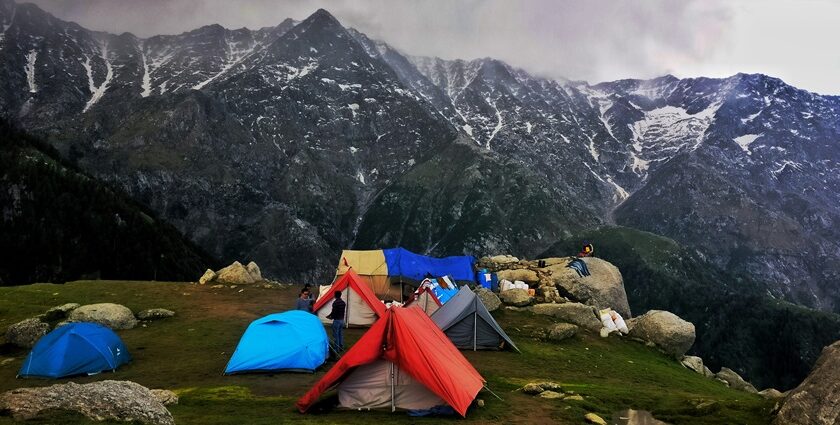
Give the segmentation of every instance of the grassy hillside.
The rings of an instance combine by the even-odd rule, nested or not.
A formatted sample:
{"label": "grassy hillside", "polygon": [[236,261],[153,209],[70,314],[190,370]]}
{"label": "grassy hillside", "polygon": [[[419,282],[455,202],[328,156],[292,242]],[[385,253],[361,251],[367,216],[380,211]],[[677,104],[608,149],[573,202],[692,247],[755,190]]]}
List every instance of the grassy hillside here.
{"label": "grassy hillside", "polygon": [[671,311],[696,325],[697,337],[692,352],[703,357],[707,365],[716,372],[722,365],[735,369],[759,388],[772,386],[782,390],[793,388],[804,379],[824,346],[840,339],[840,316],[794,305],[768,296],[760,283],[716,268],[696,253],[680,246],[672,240],[650,233],[622,227],[604,227],[578,234],[553,246],[543,256],[568,255],[577,251],[581,240],[589,240],[595,244],[597,256],[614,263],[622,272],[631,309],[637,315],[651,309],[662,309]]}
{"label": "grassy hillside", "polygon": [[[268,313],[285,310],[292,306],[297,288],[271,289],[244,287],[215,289],[197,285],[176,283],[83,281],[57,285],[45,284],[0,288],[0,328],[64,302],[119,302],[136,311],[157,306],[176,310],[176,317],[119,332],[135,360],[114,372],[71,380],[79,383],[105,379],[129,379],[152,388],[171,388],[181,396],[181,403],[170,408],[178,424],[360,423],[440,423],[442,419],[415,419],[401,413],[341,411],[337,410],[301,415],[294,410],[293,403],[330,367],[330,363],[314,374],[289,374],[224,376],[220,375],[242,332],[250,321]],[[628,408],[650,410],[657,418],[675,424],[768,424],[772,404],[757,396],[735,391],[686,369],[665,356],[638,343],[615,337],[604,339],[586,334],[560,343],[544,342],[531,337],[534,330],[552,323],[550,318],[519,312],[497,312],[496,317],[521,349],[523,354],[503,352],[464,352],[487,381],[489,386],[503,401],[482,390],[479,396],[487,404],[468,413],[467,423],[581,423],[584,413],[595,412],[608,419],[615,412]],[[36,379],[18,380],[14,378],[26,352],[5,347],[0,352],[0,391],[25,386],[49,385],[56,382]],[[515,391],[519,387],[534,380],[553,380],[586,397],[584,401],[543,400]],[[79,417],[66,414],[40,423],[77,423]],[[356,341],[364,330],[350,329],[348,341]],[[11,419],[0,417],[0,424],[11,423]]]}
{"label": "grassy hillside", "polygon": [[187,280],[196,278],[206,267],[215,265],[213,259],[187,240],[173,227],[155,219],[152,214],[118,191],[83,173],[71,164],[62,160],[54,150],[44,143],[17,131],[0,121],[0,241],[0,285],[18,284],[41,281],[61,282],[86,277],[125,279]]}

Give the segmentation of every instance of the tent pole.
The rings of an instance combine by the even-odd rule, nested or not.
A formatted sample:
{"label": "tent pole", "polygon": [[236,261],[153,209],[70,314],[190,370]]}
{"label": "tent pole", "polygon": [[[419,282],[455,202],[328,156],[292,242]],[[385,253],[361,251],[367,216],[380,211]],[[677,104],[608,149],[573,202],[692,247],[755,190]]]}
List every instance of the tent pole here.
{"label": "tent pole", "polygon": [[473,334],[474,344],[473,350],[477,352],[477,310],[478,309],[474,310],[474,330]]}
{"label": "tent pole", "polygon": [[349,330],[349,318],[350,300],[350,296],[352,291],[350,290],[350,286],[348,285],[347,293],[347,297],[345,311],[345,328]]}
{"label": "tent pole", "polygon": [[390,363],[391,387],[391,408],[392,412],[395,412],[395,387],[394,383],[395,371],[395,366],[393,362],[388,362]]}

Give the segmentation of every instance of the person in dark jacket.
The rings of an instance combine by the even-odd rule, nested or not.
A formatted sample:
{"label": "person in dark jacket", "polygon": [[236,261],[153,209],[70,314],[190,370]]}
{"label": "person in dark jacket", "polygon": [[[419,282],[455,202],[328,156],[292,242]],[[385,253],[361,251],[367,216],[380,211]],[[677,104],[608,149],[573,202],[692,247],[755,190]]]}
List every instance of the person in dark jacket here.
{"label": "person in dark jacket", "polygon": [[332,332],[335,345],[338,351],[343,351],[343,330],[345,323],[346,302],[341,299],[342,295],[341,291],[334,291],[334,300],[332,305],[332,309],[327,318],[333,320],[332,325]]}

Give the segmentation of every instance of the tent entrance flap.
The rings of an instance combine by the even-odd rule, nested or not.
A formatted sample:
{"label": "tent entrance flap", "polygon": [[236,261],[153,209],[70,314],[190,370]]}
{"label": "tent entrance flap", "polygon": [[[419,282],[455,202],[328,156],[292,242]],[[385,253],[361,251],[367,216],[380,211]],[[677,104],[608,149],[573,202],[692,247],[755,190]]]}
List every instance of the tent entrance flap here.
{"label": "tent entrance flap", "polygon": [[380,359],[371,363],[355,368],[337,388],[340,406],[349,409],[389,409],[393,412],[397,409],[413,410],[418,409],[427,409],[432,407],[446,404],[445,402],[393,363],[384,359]]}

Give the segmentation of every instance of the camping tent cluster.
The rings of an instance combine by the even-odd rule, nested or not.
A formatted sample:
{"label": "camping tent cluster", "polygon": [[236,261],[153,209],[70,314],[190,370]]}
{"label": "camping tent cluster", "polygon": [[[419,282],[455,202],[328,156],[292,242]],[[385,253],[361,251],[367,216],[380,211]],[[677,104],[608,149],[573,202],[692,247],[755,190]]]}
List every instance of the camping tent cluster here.
{"label": "camping tent cluster", "polygon": [[[347,325],[371,327],[296,404],[301,413],[309,410],[324,392],[337,389],[339,406],[354,409],[399,409],[422,412],[452,412],[463,416],[486,382],[458,349],[479,350],[518,349],[467,284],[458,288],[457,283],[474,283],[471,257],[429,258],[398,248],[378,251],[344,251],[337,275],[332,285],[325,287],[313,307],[313,314],[297,310],[267,315],[251,322],[242,336],[225,369],[224,374],[263,372],[313,372],[326,362],[329,355],[329,340],[322,324],[332,322],[325,317],[331,312],[335,292],[341,292],[346,303],[345,318]],[[38,341],[23,364],[18,376],[57,378],[96,373],[115,369],[132,360],[125,345],[112,330],[94,323],[71,323],[57,328]],[[408,304],[393,303],[387,306],[378,297],[389,294],[394,281],[413,287]]]}

